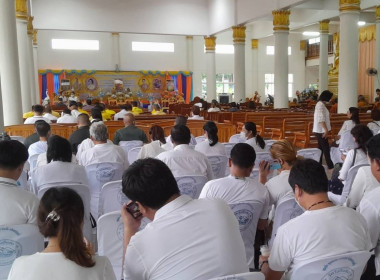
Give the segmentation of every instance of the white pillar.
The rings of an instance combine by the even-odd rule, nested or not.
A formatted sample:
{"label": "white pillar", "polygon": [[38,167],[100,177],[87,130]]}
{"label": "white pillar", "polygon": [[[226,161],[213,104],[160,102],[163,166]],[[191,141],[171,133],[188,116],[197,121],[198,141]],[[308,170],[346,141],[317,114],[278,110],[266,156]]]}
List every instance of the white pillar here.
{"label": "white pillar", "polygon": [[360,11],[360,1],[350,0],[340,4],[340,47],[339,70],[338,103],[338,113],[346,113],[349,107],[357,107],[358,87],[358,50],[359,46],[358,35],[358,23]]}
{"label": "white pillar", "polygon": [[328,72],[329,68],[328,63],[328,51],[329,29],[329,20],[325,20],[320,22],[320,41],[319,62],[319,92],[321,92],[328,89]]}
{"label": "white pillar", "polygon": [[252,54],[252,95],[254,91],[258,91],[258,39],[253,39],[251,40]]}
{"label": "white pillar", "polygon": [[29,61],[28,65],[29,65],[29,86],[31,98],[31,101],[32,105],[37,104],[38,100],[35,98],[37,97],[35,81],[35,75],[34,70],[35,72],[33,53],[33,24],[32,26],[33,17],[29,17],[28,20],[28,27],[27,32],[28,36],[27,41],[28,46],[27,47]]}
{"label": "white pillar", "polygon": [[0,3],[0,60],[1,86],[4,123],[5,126],[12,125],[21,124],[22,122],[21,92],[19,70],[19,63],[17,43],[16,18],[15,17],[15,2],[10,0],[5,1],[1,0]]}
{"label": "white pillar", "polygon": [[234,102],[245,102],[246,93],[245,86],[245,34],[246,26],[232,26],[233,31],[234,53]]}
{"label": "white pillar", "polygon": [[4,132],[4,122],[3,111],[2,98],[1,83],[1,75],[0,78],[0,133],[3,132]]}
{"label": "white pillar", "polygon": [[186,36],[187,55],[187,70],[189,71],[193,71],[193,36]]}
{"label": "white pillar", "polygon": [[211,100],[216,99],[216,70],[215,59],[215,55],[216,37],[214,36],[210,36],[208,37],[204,37],[206,50],[207,74],[206,72],[207,84],[207,101],[210,102]]}
{"label": "white pillar", "polygon": [[36,96],[35,97],[36,104],[41,104],[42,102],[40,92],[39,84],[38,67],[38,54],[37,35],[37,30],[33,30],[33,58],[34,76],[35,92]]}
{"label": "white pillar", "polygon": [[112,63],[115,68],[115,71],[119,71],[120,69],[120,42],[119,37],[120,39],[119,33],[115,32],[114,32],[112,34],[112,44],[113,48],[112,59],[113,59]]}
{"label": "white pillar", "polygon": [[286,10],[278,10],[272,12],[273,16],[273,26],[275,42],[274,67],[274,108],[288,108],[289,104],[288,91],[288,46],[289,24],[289,19],[290,11]]}
{"label": "white pillar", "polygon": [[22,108],[23,112],[27,112],[31,110],[31,106],[32,106],[30,90],[29,69],[28,46],[27,37],[27,19],[26,0],[16,0],[16,16],[17,38],[18,50],[19,60],[19,64],[21,88],[22,104]]}
{"label": "white pillar", "polygon": [[[374,81],[375,91],[373,92],[376,92],[376,89],[380,89],[380,6],[377,6],[376,9],[376,42],[375,59],[375,63],[374,63],[376,70],[377,68],[378,73],[377,77],[375,77]],[[373,97],[376,97],[376,93],[375,96]]]}

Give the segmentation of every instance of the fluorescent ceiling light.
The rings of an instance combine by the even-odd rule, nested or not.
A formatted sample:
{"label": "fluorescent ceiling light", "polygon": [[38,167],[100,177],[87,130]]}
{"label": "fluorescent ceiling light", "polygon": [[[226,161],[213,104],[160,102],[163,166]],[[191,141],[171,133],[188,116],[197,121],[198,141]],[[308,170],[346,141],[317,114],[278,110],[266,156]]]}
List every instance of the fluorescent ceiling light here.
{"label": "fluorescent ceiling light", "polygon": [[73,50],[99,50],[99,40],[86,40],[66,39],[52,39],[52,49]]}
{"label": "fluorescent ceiling light", "polygon": [[318,32],[304,31],[306,32],[301,33],[305,36],[318,36],[321,34]]}
{"label": "fluorescent ceiling light", "polygon": [[174,43],[167,43],[149,42],[132,42],[132,51],[152,52],[174,52]]}
{"label": "fluorescent ceiling light", "polygon": [[367,23],[365,21],[358,21],[358,26],[363,26]]}

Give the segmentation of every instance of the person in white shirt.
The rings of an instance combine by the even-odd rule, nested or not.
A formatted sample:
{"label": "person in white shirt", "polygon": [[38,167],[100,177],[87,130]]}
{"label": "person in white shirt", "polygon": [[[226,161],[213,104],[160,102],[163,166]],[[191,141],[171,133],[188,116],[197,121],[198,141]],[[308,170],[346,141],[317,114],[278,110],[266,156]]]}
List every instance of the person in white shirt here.
{"label": "person in white shirt", "polygon": [[19,280],[24,279],[37,280],[48,280],[52,279],[59,280],[69,279],[76,280],[116,280],[112,266],[107,257],[95,256],[92,246],[87,239],[83,238],[82,228],[84,217],[84,206],[81,198],[74,190],[65,187],[61,188],[51,188],[42,196],[38,212],[38,224],[39,230],[44,237],[48,239],[48,245],[41,253],[37,253],[33,255],[20,257],[15,260],[8,277],[8,280]]}
{"label": "person in white shirt", "polygon": [[[249,178],[254,166],[256,155],[254,149],[249,145],[245,143],[237,143],[232,149],[229,161],[230,171],[230,176],[223,178],[210,181],[206,183],[202,190],[199,198],[218,198],[223,199],[233,210],[235,205],[240,204],[247,204],[251,205],[252,217],[249,221],[239,221],[241,229],[241,233],[245,246],[247,262],[250,268],[254,270],[254,246],[256,230],[264,230],[266,226],[269,210],[269,198],[268,191],[259,183],[256,180]],[[249,211],[247,208],[243,210]]]}
{"label": "person in white shirt", "polygon": [[162,146],[166,144],[166,142],[163,128],[157,125],[153,125],[150,129],[149,134],[151,139],[151,143],[146,144],[143,146],[138,154],[137,159],[141,159],[149,157],[153,158],[165,151],[162,147]]}
{"label": "person in white shirt", "polygon": [[31,188],[36,194],[40,188],[45,185],[55,183],[71,183],[80,184],[88,186],[88,181],[84,167],[71,162],[72,158],[72,152],[70,143],[66,139],[56,135],[54,135],[48,138],[48,147],[46,155],[47,161],[47,165],[38,166],[32,171]]}
{"label": "person in white shirt", "polygon": [[198,143],[195,147],[195,151],[201,152],[202,153],[207,156],[226,156],[226,150],[224,145],[219,142],[218,141],[218,129],[216,125],[213,121],[207,121],[203,127],[205,139],[205,141]]}
{"label": "person in white shirt", "polygon": [[218,104],[216,100],[215,99],[211,101],[211,106],[208,110],[208,112],[220,112],[220,108],[217,107]]}
{"label": "person in white shirt", "polygon": [[43,121],[39,122],[34,126],[39,137],[39,141],[34,143],[30,145],[28,150],[29,156],[29,158],[36,154],[40,154],[46,152],[47,150],[47,141],[51,134],[51,128],[49,124]]}
{"label": "person in white shirt", "polygon": [[330,116],[329,112],[324,103],[329,101],[333,95],[330,91],[324,90],[320,95],[317,103],[315,107],[313,127],[313,132],[316,134],[318,142],[318,147],[322,152],[320,160],[320,163],[322,163],[322,156],[324,155],[328,168],[331,172],[334,167],[333,163],[330,156],[330,146],[328,140],[328,133],[331,129],[330,120]]}
{"label": "person in white shirt", "polygon": [[380,130],[380,110],[376,108],[374,108],[371,112],[371,118],[374,120],[366,125],[370,128],[374,135],[378,133]]}
{"label": "person in white shirt", "polygon": [[[297,154],[296,147],[288,140],[284,139],[273,143],[270,149],[270,154],[274,161],[272,162],[268,162],[264,161],[260,163],[259,174],[259,178],[260,182],[266,186],[269,193],[270,201],[270,205],[274,205],[276,208],[282,202],[294,198],[294,194],[292,189],[288,181],[289,176],[292,165],[296,162],[297,158]],[[281,173],[267,181],[267,177],[272,170],[275,171],[277,170]]]}
{"label": "person in white shirt", "polygon": [[[248,272],[245,256],[244,245],[239,232],[239,225],[231,210],[225,202],[219,199],[192,199],[188,196],[180,194],[175,178],[167,166],[160,161],[152,158],[135,161],[124,174],[122,182],[122,189],[124,194],[137,204],[139,213],[143,215],[136,219],[128,212],[126,204],[121,210],[124,226],[124,280],[159,280],[164,279],[168,280],[183,279],[202,280],[227,275]],[[137,233],[143,216],[153,221],[146,227]]]}
{"label": "person in white shirt", "polygon": [[117,162],[123,164],[124,168],[128,168],[129,164],[124,152],[121,147],[108,142],[108,133],[107,128],[103,122],[94,122],[90,127],[90,138],[95,146],[82,152],[78,160],[79,164],[85,166],[96,163],[111,162]]}
{"label": "person in white shirt", "polygon": [[[369,233],[371,238],[372,248],[375,248],[374,252],[375,256],[372,256],[368,264],[366,274],[367,278],[361,278],[364,279],[374,279],[379,280],[380,278],[380,207],[379,201],[380,197],[380,188],[376,188],[371,191],[367,192],[362,199],[357,209],[357,211],[366,219],[369,230]],[[370,139],[366,145],[368,152],[368,156],[370,160],[370,169],[378,184],[380,183],[380,135],[376,135]],[[373,264],[375,264],[375,269],[373,265]],[[376,278],[372,278],[375,276],[376,274]]]}
{"label": "person in white shirt", "polygon": [[24,123],[25,124],[33,124],[38,120],[43,120],[48,123],[51,123],[51,120],[48,118],[42,116],[44,109],[42,105],[36,104],[38,105],[34,105],[33,108],[34,116],[32,117],[27,118]]}
{"label": "person in white shirt", "polygon": [[70,101],[69,106],[70,111],[71,109],[71,114],[76,120],[77,118],[81,113],[78,110],[78,106],[76,101]]}
{"label": "person in white shirt", "polygon": [[[176,125],[187,125],[187,119],[185,116],[179,115],[181,116],[177,116],[174,123],[174,127]],[[166,139],[166,144],[161,147],[167,151],[168,150],[172,150],[173,148],[173,144],[171,140],[171,136],[169,135]],[[195,146],[197,143],[195,138],[191,133],[191,136],[190,145]]]}
{"label": "person in white shirt", "polygon": [[123,104],[125,105],[120,105],[120,109],[121,109],[119,112],[114,115],[114,119],[115,121],[119,120],[123,120],[124,116],[128,113],[132,113],[133,115],[132,108],[131,104]]}
{"label": "person in white shirt", "polygon": [[289,179],[289,183],[292,187],[294,191],[296,200],[300,206],[306,210],[303,214],[291,220],[284,224],[279,228],[270,253],[268,267],[268,257],[260,256],[261,270],[269,280],[292,279],[293,268],[301,266],[314,260],[326,257],[336,256],[350,252],[367,251],[371,250],[371,243],[366,222],[362,216],[352,209],[341,206],[335,206],[328,198],[327,192],[328,188],[328,181],[326,173],[323,166],[317,162],[311,159],[299,159],[293,166],[290,172]]}
{"label": "person in white shirt", "polygon": [[172,172],[175,177],[179,177],[187,175],[192,175],[205,176],[209,180],[213,179],[213,174],[211,166],[206,156],[201,153],[196,151],[189,147],[190,137],[190,132],[189,128],[183,125],[177,125],[172,128],[171,133],[171,139],[174,145],[174,149],[169,151],[164,152],[158,155],[157,158],[164,162],[170,168]]}
{"label": "person in white shirt", "polygon": [[17,181],[22,173],[25,164],[28,158],[28,153],[25,146],[16,140],[6,140],[0,142],[0,225],[14,225],[30,223],[35,225],[37,222],[37,212],[39,201],[35,195],[19,187]]}
{"label": "person in white shirt", "polygon": [[265,142],[263,139],[257,132],[256,124],[252,122],[245,122],[242,128],[241,134],[241,138],[245,140],[245,144],[246,143],[252,146],[255,150],[255,152],[264,152],[265,150]]}
{"label": "person in white shirt", "polygon": [[62,111],[62,115],[59,119],[58,117],[57,123],[77,123],[77,118],[75,118],[75,117],[71,115],[71,113],[70,109],[65,109]]}
{"label": "person in white shirt", "polygon": [[195,105],[192,108],[191,115],[192,116],[187,119],[190,120],[204,120],[204,117],[202,117],[198,114],[200,114],[200,107]]}
{"label": "person in white shirt", "polygon": [[[57,117],[53,115],[52,110],[50,106],[51,105],[46,105],[44,109],[44,113],[43,117],[47,118],[52,122],[56,122],[58,118]],[[56,114],[58,114],[57,112]]]}
{"label": "person in white shirt", "polygon": [[347,116],[349,119],[344,122],[338,134],[340,137],[344,132],[349,131],[355,126],[355,125],[360,124],[359,115],[359,109],[355,107],[349,107],[349,109],[347,112]]}

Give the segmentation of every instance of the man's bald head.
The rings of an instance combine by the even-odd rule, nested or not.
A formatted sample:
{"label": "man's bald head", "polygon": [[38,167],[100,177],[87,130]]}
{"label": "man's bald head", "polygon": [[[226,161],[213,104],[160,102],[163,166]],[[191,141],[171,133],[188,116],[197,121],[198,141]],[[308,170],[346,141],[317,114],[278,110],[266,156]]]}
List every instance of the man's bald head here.
{"label": "man's bald head", "polygon": [[135,125],[135,118],[133,114],[132,113],[128,113],[126,114],[125,114],[123,118],[123,121],[126,127],[127,126]]}

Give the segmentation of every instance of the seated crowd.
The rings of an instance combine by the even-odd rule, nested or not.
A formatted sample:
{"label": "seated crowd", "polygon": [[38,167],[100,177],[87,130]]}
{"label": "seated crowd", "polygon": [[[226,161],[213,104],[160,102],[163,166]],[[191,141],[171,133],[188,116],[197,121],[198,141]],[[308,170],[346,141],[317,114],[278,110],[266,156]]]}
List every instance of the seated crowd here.
{"label": "seated crowd", "polygon": [[[206,280],[231,275],[263,273],[268,280],[291,279],[328,279],[330,271],[314,271],[313,263],[324,261],[329,265],[338,260],[353,258],[355,265],[346,264],[335,271],[342,279],[380,279],[380,187],[380,135],[372,135],[378,118],[374,112],[374,125],[361,126],[355,108],[350,110],[349,120],[342,129],[350,134],[356,144],[342,159],[340,174],[336,177],[342,185],[340,196],[348,186],[347,179],[355,166],[361,165],[354,180],[350,184],[350,192],[343,206],[330,199],[331,183],[321,162],[299,156],[294,145],[286,139],[269,143],[258,134],[255,122],[246,122],[238,139],[240,143],[219,143],[217,125],[211,121],[204,122],[204,140],[195,139],[186,125],[187,117],[177,116],[169,137],[165,137],[163,128],[157,125],[151,127],[148,135],[135,125],[135,116],[140,113],[136,106],[125,105],[113,120],[123,120],[125,127],[116,131],[112,142],[103,120],[108,119],[106,109],[96,105],[87,104],[85,110],[91,110],[91,116],[82,112],[76,101],[70,101],[69,107],[56,122],[76,122],[79,128],[68,139],[52,134],[50,124],[54,116],[49,107],[33,106],[34,115],[26,119],[25,123],[35,124],[35,132],[25,140],[25,145],[15,140],[0,141],[0,227],[28,224],[36,228],[47,241],[42,252],[16,258],[7,279],[132,279],[189,279]],[[92,238],[97,222],[108,214],[101,211],[103,185],[112,181],[119,185],[115,206],[124,198],[119,208],[119,219],[122,223],[113,242],[119,244],[118,263],[122,263],[122,271],[115,275],[115,264],[106,257],[97,255],[96,237]],[[198,106],[193,106],[190,119],[201,120]],[[87,192],[91,195],[88,202],[82,195]],[[265,154],[268,158],[258,161],[257,157]],[[20,180],[27,173],[27,182]],[[160,107],[154,107],[159,115]]]}

